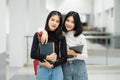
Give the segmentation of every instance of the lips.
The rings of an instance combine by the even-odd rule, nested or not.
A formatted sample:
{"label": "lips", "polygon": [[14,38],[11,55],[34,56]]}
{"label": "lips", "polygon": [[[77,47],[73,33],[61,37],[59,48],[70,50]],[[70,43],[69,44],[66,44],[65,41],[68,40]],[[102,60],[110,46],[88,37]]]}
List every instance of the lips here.
{"label": "lips", "polygon": [[69,26],[67,26],[67,28],[72,28]]}
{"label": "lips", "polygon": [[56,28],[56,26],[52,26],[50,27]]}

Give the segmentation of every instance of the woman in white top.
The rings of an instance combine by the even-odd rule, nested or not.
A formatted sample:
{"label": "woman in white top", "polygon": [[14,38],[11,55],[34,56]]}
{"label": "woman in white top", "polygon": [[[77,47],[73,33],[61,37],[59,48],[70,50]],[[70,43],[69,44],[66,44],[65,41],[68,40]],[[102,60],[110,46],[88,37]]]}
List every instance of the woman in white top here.
{"label": "woman in white top", "polygon": [[[87,45],[85,36],[82,33],[82,24],[78,13],[73,11],[70,11],[66,16],[63,23],[63,29],[64,35],[66,39],[68,49],[67,52],[68,55],[72,55],[73,56],[72,58],[68,58],[67,63],[63,64],[63,68],[64,80],[88,80],[87,72],[86,67],[85,60],[86,60],[88,56],[87,51]],[[81,53],[78,53],[73,50],[69,49],[69,47],[78,46],[80,45],[83,45],[83,49]]]}
{"label": "woman in white top", "polygon": [[[85,36],[82,33],[82,24],[78,13],[74,11],[70,11],[69,13],[68,11],[68,15],[67,13],[63,23],[63,33],[66,39],[67,45],[67,55],[69,56],[71,55],[74,57],[70,58],[68,56],[67,60],[68,61],[64,64],[63,65],[62,67],[64,76],[64,80],[88,80],[87,70],[86,67],[85,60],[86,60],[88,56],[87,51],[87,45]],[[81,53],[78,53],[73,50],[69,49],[70,47],[79,46],[79,45],[83,45],[83,49]],[[48,40],[46,31],[42,31],[43,33],[43,35],[41,39],[42,43],[46,42],[45,43],[48,41],[46,40]]]}

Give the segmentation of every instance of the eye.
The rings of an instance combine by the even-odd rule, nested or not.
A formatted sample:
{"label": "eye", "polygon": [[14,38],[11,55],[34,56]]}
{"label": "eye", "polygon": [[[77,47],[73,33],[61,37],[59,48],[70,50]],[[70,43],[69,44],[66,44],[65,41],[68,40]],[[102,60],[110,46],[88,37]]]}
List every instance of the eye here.
{"label": "eye", "polygon": [[51,21],[55,21],[52,17]]}
{"label": "eye", "polygon": [[69,19],[65,20],[68,22],[69,22]]}
{"label": "eye", "polygon": [[58,23],[60,23],[60,21],[58,20],[55,21]]}
{"label": "eye", "polygon": [[74,24],[74,21],[72,21],[70,22]]}

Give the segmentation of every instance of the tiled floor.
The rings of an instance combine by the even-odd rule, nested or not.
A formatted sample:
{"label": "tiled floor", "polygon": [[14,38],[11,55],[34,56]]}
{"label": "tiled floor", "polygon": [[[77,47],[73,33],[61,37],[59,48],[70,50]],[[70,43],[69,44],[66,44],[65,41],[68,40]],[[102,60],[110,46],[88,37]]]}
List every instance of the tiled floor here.
{"label": "tiled floor", "polygon": [[88,74],[89,80],[119,80],[120,78],[119,74],[120,76],[120,66],[102,66],[98,65],[96,66],[89,66],[88,69]]}
{"label": "tiled floor", "polygon": [[6,61],[5,53],[1,53],[0,56],[0,80],[6,80],[6,62],[5,59]]}
{"label": "tiled floor", "polygon": [[[88,80],[119,80],[120,78],[120,66],[111,66],[97,65],[87,65],[88,75]],[[7,72],[7,80],[35,80],[35,77],[33,73],[33,67],[29,66],[30,67],[16,68],[9,68]]]}
{"label": "tiled floor", "polygon": [[[108,48],[106,52],[106,48],[102,46],[95,44],[96,45],[91,44],[93,45],[88,46],[88,53],[89,57],[87,61],[86,60],[87,65],[88,75],[88,80],[120,80],[120,56],[119,52],[120,54],[120,49],[114,50],[116,49],[112,49]],[[35,80],[35,76],[33,70],[33,66],[29,65],[29,66],[18,68],[20,67],[9,67],[8,65],[6,70],[5,57],[5,55],[0,55],[0,80]],[[107,55],[106,53],[107,51]],[[95,48],[97,49],[94,49]]]}

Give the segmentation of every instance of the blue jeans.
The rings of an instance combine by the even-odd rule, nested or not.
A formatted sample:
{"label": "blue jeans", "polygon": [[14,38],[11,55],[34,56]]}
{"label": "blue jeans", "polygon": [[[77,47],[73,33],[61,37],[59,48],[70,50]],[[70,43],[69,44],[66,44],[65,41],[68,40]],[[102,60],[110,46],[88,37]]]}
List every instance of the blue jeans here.
{"label": "blue jeans", "polygon": [[44,67],[40,65],[38,65],[38,71],[36,76],[36,80],[63,80],[63,74],[61,66],[58,66],[54,68],[50,68]]}
{"label": "blue jeans", "polygon": [[87,72],[86,68],[86,64],[85,64],[84,60],[75,60],[71,61],[67,61],[67,63],[63,64],[62,69],[63,67],[63,70],[64,80],[88,80]]}

